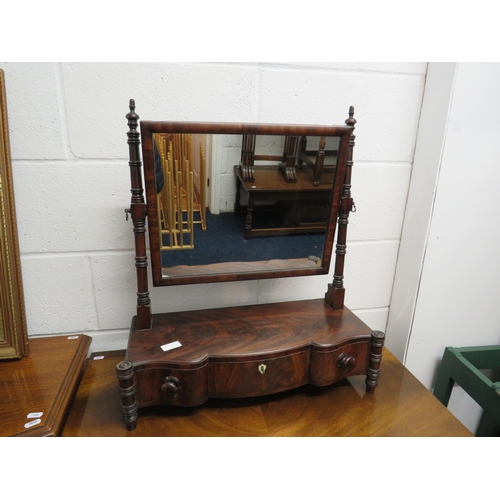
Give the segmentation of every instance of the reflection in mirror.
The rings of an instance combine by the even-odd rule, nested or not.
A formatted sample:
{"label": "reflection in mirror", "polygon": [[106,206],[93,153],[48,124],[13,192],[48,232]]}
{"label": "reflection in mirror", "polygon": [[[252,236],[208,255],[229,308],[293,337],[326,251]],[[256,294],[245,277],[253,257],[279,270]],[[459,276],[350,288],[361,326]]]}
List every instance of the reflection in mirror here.
{"label": "reflection in mirror", "polygon": [[[314,136],[254,135],[174,133],[153,133],[153,151],[162,277],[167,278],[205,275],[321,268],[325,243],[325,235],[329,220],[339,142],[339,137]],[[216,169],[209,154],[214,148],[218,151],[218,164]],[[214,193],[220,193],[215,200]]]}

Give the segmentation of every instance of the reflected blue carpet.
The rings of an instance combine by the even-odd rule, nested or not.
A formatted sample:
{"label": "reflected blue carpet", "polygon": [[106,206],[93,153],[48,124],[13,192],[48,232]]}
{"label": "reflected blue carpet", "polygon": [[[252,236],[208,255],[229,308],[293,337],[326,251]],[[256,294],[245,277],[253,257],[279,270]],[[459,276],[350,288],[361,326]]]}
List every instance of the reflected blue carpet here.
{"label": "reflected blue carpet", "polygon": [[[263,261],[274,259],[288,259],[307,258],[311,256],[322,257],[325,238],[325,234],[302,234],[275,236],[260,236],[245,240],[244,236],[245,220],[246,213],[225,213],[217,215],[213,215],[207,212],[207,230],[203,231],[200,224],[195,224],[194,235],[194,249],[180,250],[167,250],[162,252],[162,267],[172,267],[178,265],[202,265],[225,262],[240,262]],[[282,223],[278,218],[267,213],[260,213],[254,212],[253,228],[278,226]],[[168,236],[164,236],[164,244],[168,243]]]}

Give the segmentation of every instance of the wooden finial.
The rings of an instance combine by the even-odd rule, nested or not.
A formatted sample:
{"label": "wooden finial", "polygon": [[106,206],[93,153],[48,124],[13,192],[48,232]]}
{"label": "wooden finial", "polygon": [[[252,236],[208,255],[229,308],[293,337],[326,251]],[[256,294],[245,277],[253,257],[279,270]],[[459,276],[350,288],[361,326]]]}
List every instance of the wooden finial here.
{"label": "wooden finial", "polygon": [[[130,110],[126,117],[129,122],[129,126],[135,122],[139,119],[139,117],[135,112],[135,100],[130,98],[129,103],[129,108]],[[136,127],[137,126],[133,127],[136,128]]]}
{"label": "wooden finial", "polygon": [[346,125],[354,127],[357,122],[355,118],[354,117],[354,106],[350,106],[349,111],[349,118],[345,120]]}

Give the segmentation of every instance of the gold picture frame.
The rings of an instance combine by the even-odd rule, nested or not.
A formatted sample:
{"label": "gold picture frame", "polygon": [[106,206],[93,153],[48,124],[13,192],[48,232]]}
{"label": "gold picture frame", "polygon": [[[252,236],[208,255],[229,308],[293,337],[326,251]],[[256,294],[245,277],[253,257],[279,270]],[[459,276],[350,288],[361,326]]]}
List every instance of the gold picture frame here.
{"label": "gold picture frame", "polygon": [[4,72],[0,68],[0,292],[0,360],[20,358],[27,355],[29,351],[21,272],[13,187],[6,99]]}

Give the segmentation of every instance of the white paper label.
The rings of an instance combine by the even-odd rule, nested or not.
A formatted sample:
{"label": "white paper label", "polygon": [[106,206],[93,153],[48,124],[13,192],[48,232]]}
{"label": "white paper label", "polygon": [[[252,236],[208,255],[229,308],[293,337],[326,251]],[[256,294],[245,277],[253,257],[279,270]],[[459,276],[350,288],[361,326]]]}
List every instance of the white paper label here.
{"label": "white paper label", "polygon": [[181,343],[179,341],[175,341],[170,343],[162,345],[161,348],[164,352],[165,351],[171,350],[176,348],[181,347]]}
{"label": "white paper label", "polygon": [[41,423],[41,419],[38,419],[34,420],[25,424],[24,426],[25,428],[29,428],[33,426],[37,425]]}
{"label": "white paper label", "polygon": [[95,360],[100,360],[104,359],[104,356],[96,356],[92,359]]}
{"label": "white paper label", "polygon": [[30,419],[31,418],[38,418],[42,416],[43,416],[43,412],[31,412],[33,413],[29,413],[26,418]]}
{"label": "white paper label", "polygon": [[77,339],[80,337],[78,336],[71,336],[67,337],[68,340],[72,340]]}

